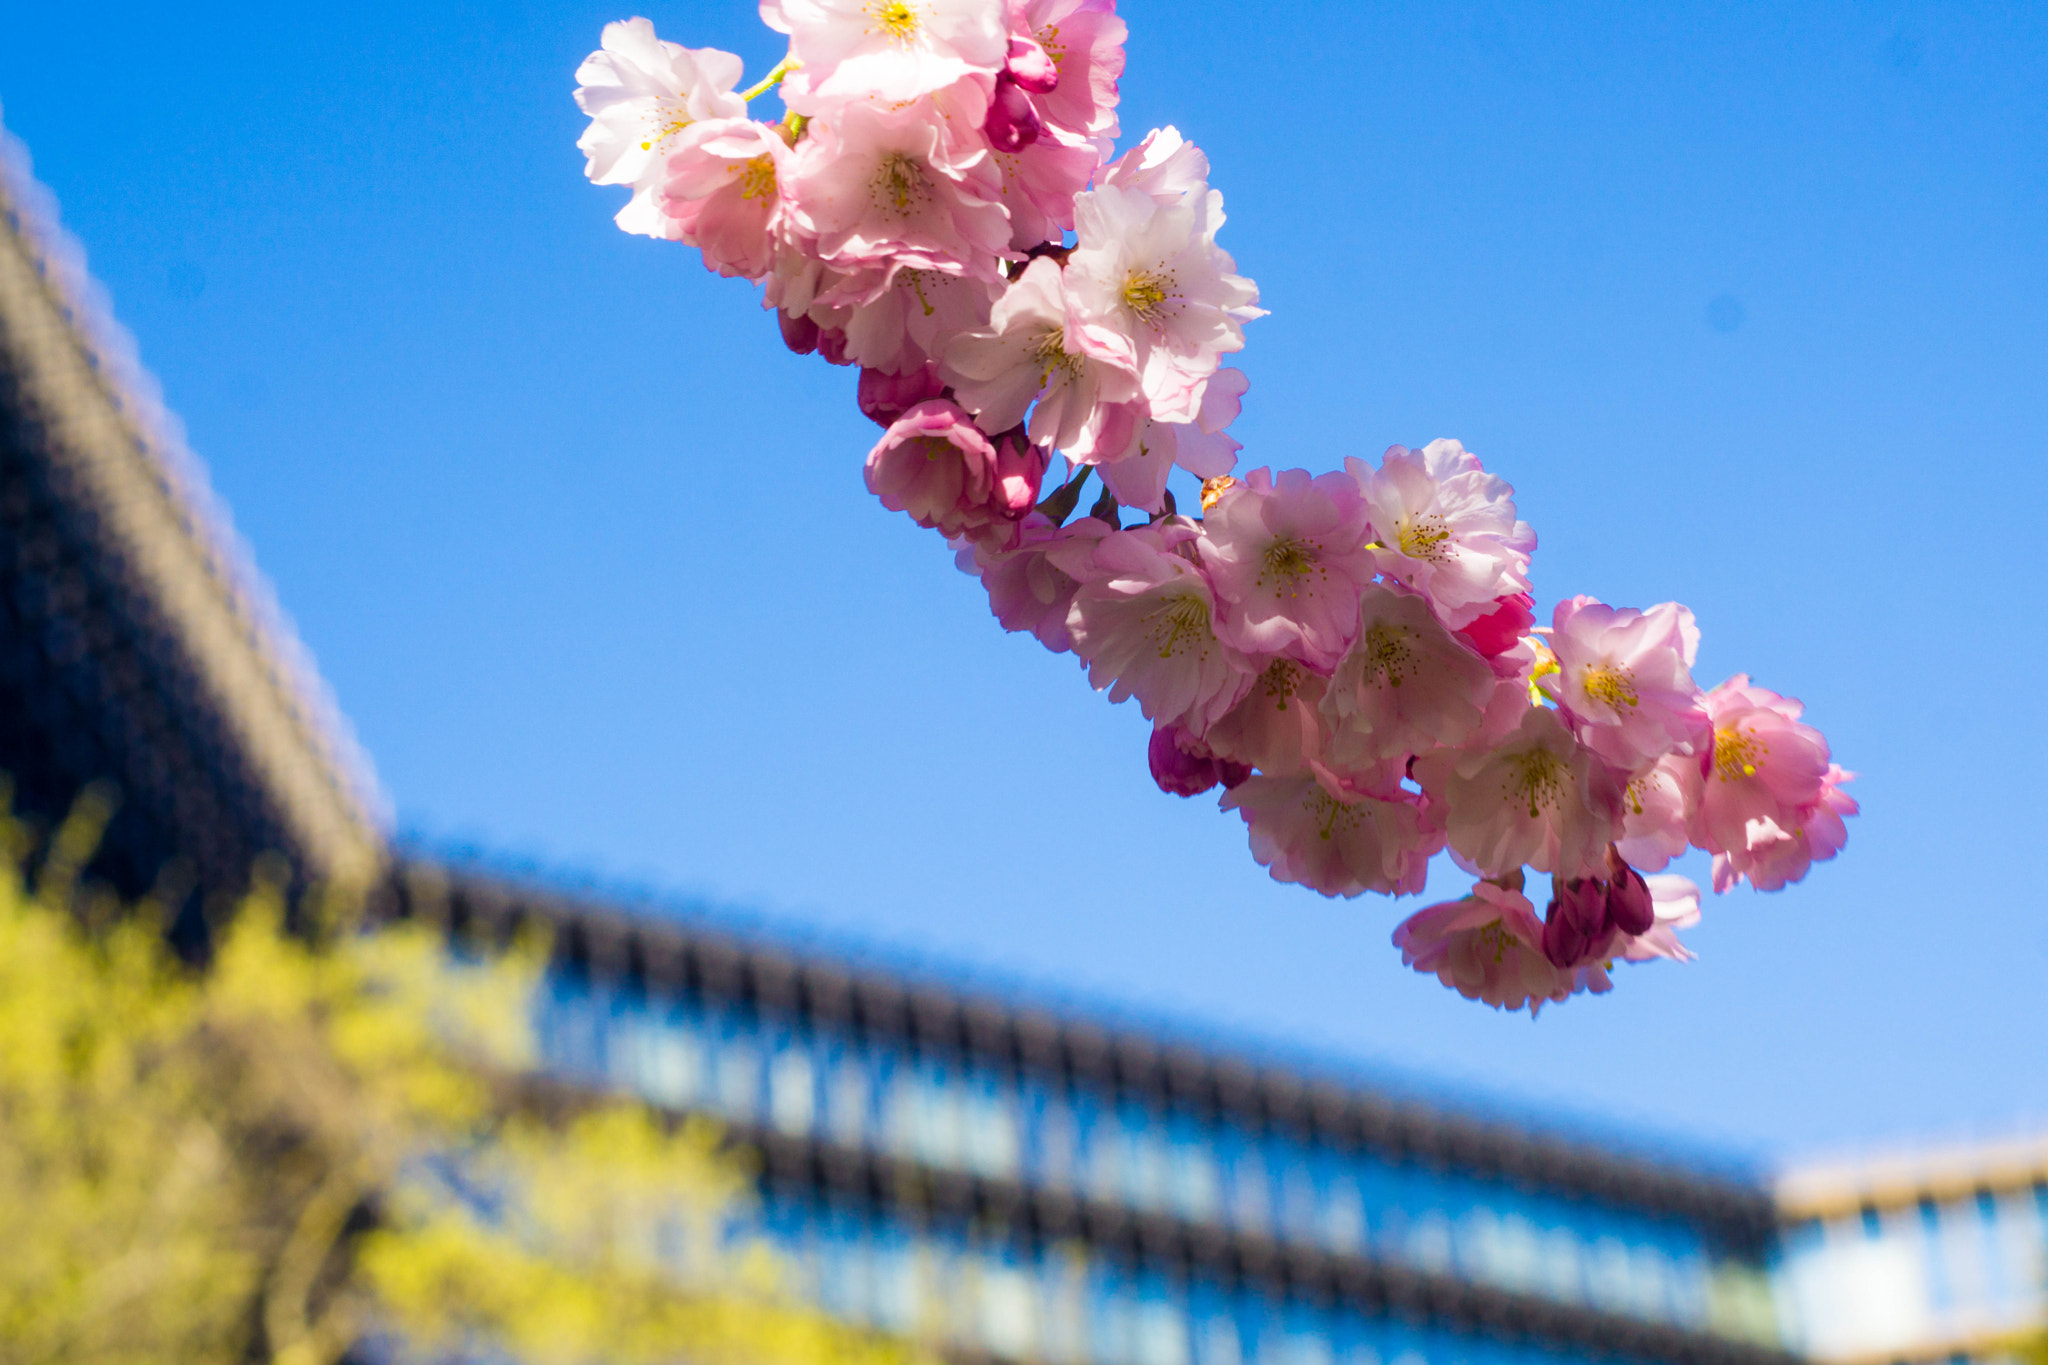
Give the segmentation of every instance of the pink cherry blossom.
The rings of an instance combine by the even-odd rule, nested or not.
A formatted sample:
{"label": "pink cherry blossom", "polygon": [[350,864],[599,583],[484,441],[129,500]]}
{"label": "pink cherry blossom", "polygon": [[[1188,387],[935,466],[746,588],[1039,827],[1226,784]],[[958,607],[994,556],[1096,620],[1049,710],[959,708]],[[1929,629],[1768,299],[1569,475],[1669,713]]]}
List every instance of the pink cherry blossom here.
{"label": "pink cherry blossom", "polygon": [[1102,185],[1143,193],[1162,206],[1178,205],[1207,196],[1210,162],[1197,146],[1188,142],[1170,126],[1151,131],[1138,145],[1104,168],[1101,180]]}
{"label": "pink cherry blossom", "polygon": [[1032,633],[1047,649],[1062,653],[1072,647],[1067,620],[1081,580],[1058,565],[1055,552],[1077,553],[1081,564],[1092,563],[1094,543],[1112,532],[1107,523],[1085,516],[1062,527],[1035,511],[1019,522],[1017,542],[1007,547],[970,542],[961,546],[955,559],[962,571],[978,575],[989,595],[991,610],[1007,631]]}
{"label": "pink cherry blossom", "polygon": [[1533,1016],[1545,1002],[1561,1002],[1573,994],[1574,979],[1551,964],[1541,948],[1543,928],[1531,903],[1520,892],[1483,880],[1464,899],[1432,905],[1407,918],[1394,932],[1393,943],[1402,951],[1404,963],[1418,971],[1435,974],[1443,984],[1464,996],[1511,1012],[1527,1007]]}
{"label": "pink cherry blossom", "polygon": [[1196,420],[1191,423],[1164,423],[1152,418],[1143,404],[1130,404],[1130,434],[1121,446],[1111,447],[1101,440],[1090,445],[1086,453],[1068,452],[1076,458],[1093,461],[1105,485],[1122,505],[1155,513],[1163,511],[1168,477],[1174,468],[1181,468],[1202,481],[1226,475],[1234,468],[1241,445],[1226,430],[1239,414],[1249,381],[1240,369],[1219,369],[1206,386]]}
{"label": "pink cherry blossom", "polygon": [[782,98],[791,111],[817,118],[852,100],[902,104],[970,79],[991,87],[1008,54],[1003,6],[986,0],[761,0],[761,16],[769,27],[790,36],[790,53],[801,66],[782,81]]}
{"label": "pink cherry blossom", "polygon": [[954,536],[981,536],[999,528],[1005,533],[1031,509],[1045,466],[1044,452],[1013,439],[999,445],[988,440],[965,411],[947,400],[933,399],[914,406],[889,428],[867,459],[867,485],[890,510],[908,513],[918,524]]}
{"label": "pink cherry blossom", "polygon": [[1024,252],[1043,244],[1059,242],[1075,223],[1075,205],[1102,163],[1102,150],[1093,140],[1048,125],[1030,143],[1013,150],[990,148],[1003,177],[1002,200],[1011,217],[1011,249]]}
{"label": "pink cherry blossom", "polygon": [[1277,658],[1267,665],[1242,701],[1207,730],[1202,739],[1219,756],[1254,767],[1268,776],[1307,773],[1310,763],[1323,755],[1326,728],[1320,704],[1324,698],[1325,680],[1299,662]]}
{"label": "pink cherry blossom", "polygon": [[1700,636],[1690,610],[1673,602],[1642,610],[1612,608],[1582,595],[1557,604],[1548,642],[1560,670],[1543,678],[1540,686],[1558,703],[1584,744],[1614,764],[1633,770],[1674,751],[1686,752],[1705,735],[1706,713],[1690,671]]}
{"label": "pink cherry blossom", "polygon": [[1427,753],[1441,746],[1459,746],[1479,732],[1502,685],[1486,662],[1437,620],[1421,596],[1396,586],[1374,585],[1364,588],[1358,610],[1355,642],[1337,665],[1321,706],[1331,726],[1330,750],[1333,762],[1347,764]]}
{"label": "pink cherry blossom", "polygon": [[1200,551],[1227,609],[1219,630],[1247,653],[1287,654],[1324,673],[1334,667],[1357,633],[1359,593],[1376,575],[1365,509],[1354,482],[1338,472],[1312,478],[1305,470],[1285,470],[1277,477],[1260,468],[1222,494],[1206,516]]}
{"label": "pink cherry blossom", "polygon": [[1672,754],[1629,778],[1624,787],[1622,834],[1616,841],[1620,854],[1633,866],[1645,872],[1659,872],[1687,848],[1687,773],[1697,773],[1697,761],[1691,756]]}
{"label": "pink cherry blossom", "polygon": [[1187,797],[1202,794],[1220,785],[1232,789],[1249,778],[1251,769],[1243,765],[1218,758],[1201,743],[1176,724],[1155,728],[1148,745],[1148,764],[1156,784],[1167,793]]}
{"label": "pink cherry blossom", "polygon": [[[987,326],[998,286],[978,278],[950,275],[930,270],[903,268],[893,270],[890,284],[872,296],[845,309],[837,321],[846,338],[846,354],[851,361],[865,367],[895,373],[920,370],[950,350],[956,336]],[[812,314],[829,317],[825,310],[831,302],[866,290],[858,282],[842,284],[824,294]]]}
{"label": "pink cherry blossom", "polygon": [[1526,571],[1537,540],[1532,529],[1517,519],[1510,485],[1483,470],[1478,460],[1454,440],[1438,440],[1419,450],[1391,446],[1377,471],[1355,457],[1347,458],[1347,468],[1361,486],[1370,509],[1381,572],[1425,595],[1448,626],[1458,630],[1494,610],[1497,599],[1532,590]]}
{"label": "pink cherry blossom", "polygon": [[791,154],[778,129],[744,118],[701,120],[676,139],[678,150],[669,158],[661,185],[662,208],[671,221],[674,238],[699,248],[706,266],[724,275],[750,279],[766,277],[775,262],[785,215],[780,179]]}
{"label": "pink cherry blossom", "polygon": [[1120,339],[1102,329],[1075,323],[1066,306],[1062,271],[1053,259],[1042,257],[1032,261],[994,304],[989,329],[959,336],[942,359],[942,370],[961,403],[991,428],[1002,429],[1020,422],[1035,401],[1028,427],[1033,438],[1057,450],[1068,450],[1100,415],[1098,409],[1136,397],[1136,373],[1127,349],[1119,353]]}
{"label": "pink cherry blossom", "polygon": [[1091,683],[1117,703],[1135,695],[1145,715],[1157,724],[1178,723],[1200,735],[1244,697],[1258,671],[1250,659],[1215,634],[1216,597],[1205,570],[1179,551],[1195,534],[1192,528],[1164,523],[1113,533],[1098,542],[1085,568],[1069,558],[1058,562],[1083,580],[1067,620],[1075,652],[1088,666]]}
{"label": "pink cherry blossom", "polygon": [[1397,895],[1419,893],[1426,879],[1428,858],[1442,847],[1443,837],[1417,802],[1397,793],[1388,799],[1361,794],[1342,800],[1314,776],[1254,776],[1225,794],[1221,807],[1238,810],[1249,826],[1252,855],[1276,880],[1303,884],[1325,895],[1349,897],[1368,891]]}
{"label": "pink cherry blossom", "polygon": [[642,235],[668,237],[674,230],[661,205],[660,189],[663,167],[685,129],[702,120],[745,117],[745,102],[734,91],[743,71],[740,57],[713,48],[691,49],[658,39],[649,19],[634,18],[605,25],[600,47],[577,69],[576,103],[592,120],[577,144],[587,157],[586,175],[593,183],[631,185],[634,196],[615,218],[620,229]]}
{"label": "pink cherry blossom", "polygon": [[1838,788],[1852,776],[1832,764],[1827,742],[1818,730],[1801,722],[1802,704],[1751,684],[1747,675],[1737,675],[1706,694],[1705,703],[1712,727],[1711,748],[1703,744],[1698,765],[1687,775],[1691,841],[1715,855],[1714,888],[1723,892],[1744,877],[1760,890],[1775,890],[1803,877],[1813,861],[1832,859],[1847,839],[1842,817],[1856,813],[1856,803]]}
{"label": "pink cherry blossom", "polygon": [[[1008,249],[1010,233],[999,170],[978,136],[970,143],[956,136],[940,106],[929,99],[898,107],[851,103],[812,123],[793,155],[784,183],[798,231],[815,243],[813,253],[822,264],[848,273],[870,267],[900,266],[1000,282],[1000,256]],[[895,282],[885,270],[867,289],[870,299]]]}
{"label": "pink cherry blossom", "polygon": [[1428,794],[1447,808],[1449,846],[1484,876],[1501,876],[1525,865],[1567,878],[1596,875],[1603,866],[1606,848],[1620,830],[1622,784],[1608,767],[1573,737],[1558,714],[1546,708],[1531,706],[1516,730],[1499,742],[1426,755],[1414,761],[1414,775]]}
{"label": "pink cherry blossom", "polygon": [[[1115,13],[1114,0],[1011,0],[1009,21],[1013,35],[1026,36],[1051,63],[1057,78],[1047,90],[1034,90],[1034,104],[1044,122],[1070,134],[1111,143],[1117,136],[1118,81],[1124,69],[1126,25]],[[1010,64],[1013,76],[1019,73],[1014,55]]]}
{"label": "pink cherry blossom", "polygon": [[1775,891],[1804,878],[1813,862],[1832,859],[1846,843],[1845,817],[1858,814],[1859,804],[1839,787],[1854,776],[1831,763],[1820,798],[1800,816],[1799,823],[1788,828],[1762,816],[1745,825],[1746,844],[1714,856],[1713,879],[1716,892],[1727,892],[1740,880],[1746,879],[1759,891]]}
{"label": "pink cherry blossom", "polygon": [[1067,286],[1075,314],[1129,340],[1152,416],[1164,421],[1191,422],[1199,409],[1203,386],[1225,355],[1243,348],[1243,323],[1262,315],[1255,284],[1235,273],[1235,261],[1214,242],[1223,218],[1220,193],[1205,189],[1169,206],[1141,190],[1101,183],[1076,201],[1076,246],[1067,263]]}

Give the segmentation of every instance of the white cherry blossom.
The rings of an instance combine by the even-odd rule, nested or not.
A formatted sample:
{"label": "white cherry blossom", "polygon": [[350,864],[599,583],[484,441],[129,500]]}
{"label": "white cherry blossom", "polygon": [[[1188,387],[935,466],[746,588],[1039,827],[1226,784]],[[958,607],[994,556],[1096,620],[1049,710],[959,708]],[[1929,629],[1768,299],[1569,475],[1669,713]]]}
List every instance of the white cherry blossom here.
{"label": "white cherry blossom", "polygon": [[739,56],[712,48],[690,49],[657,38],[651,21],[638,17],[605,25],[600,47],[577,69],[576,103],[592,121],[576,145],[587,157],[586,174],[593,183],[631,185],[634,196],[615,218],[620,229],[640,235],[668,237],[674,232],[659,200],[664,164],[687,128],[703,119],[743,117],[746,103],[734,92],[743,71]]}

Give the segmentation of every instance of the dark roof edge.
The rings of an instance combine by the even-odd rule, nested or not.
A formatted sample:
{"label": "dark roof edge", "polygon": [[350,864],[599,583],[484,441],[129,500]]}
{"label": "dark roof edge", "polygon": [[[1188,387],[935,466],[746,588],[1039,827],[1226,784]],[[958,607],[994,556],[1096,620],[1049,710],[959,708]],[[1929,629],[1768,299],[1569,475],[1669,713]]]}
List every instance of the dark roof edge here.
{"label": "dark roof edge", "polygon": [[135,569],[135,581],[152,595],[283,819],[311,876],[340,882],[369,878],[381,863],[389,818],[369,764],[311,659],[244,546],[136,352],[86,268],[82,251],[60,226],[53,198],[31,175],[26,149],[0,126],[0,347],[52,433],[50,458],[62,462]]}
{"label": "dark roof edge", "polygon": [[411,859],[393,880],[398,912],[445,918],[451,928],[501,939],[529,918],[547,922],[557,934],[556,952],[605,972],[756,1003],[773,1012],[815,1017],[989,1060],[1002,1068],[1034,1071],[1231,1114],[1252,1125],[1285,1127],[1332,1142],[1696,1222],[1732,1250],[1755,1255],[1768,1246],[1775,1226],[1771,1198],[1762,1186],[1612,1152],[1599,1146],[1302,1074],[1228,1052],[1185,1045],[1011,1001],[899,978],[825,954],[813,956],[709,926],[658,919],[547,888]]}

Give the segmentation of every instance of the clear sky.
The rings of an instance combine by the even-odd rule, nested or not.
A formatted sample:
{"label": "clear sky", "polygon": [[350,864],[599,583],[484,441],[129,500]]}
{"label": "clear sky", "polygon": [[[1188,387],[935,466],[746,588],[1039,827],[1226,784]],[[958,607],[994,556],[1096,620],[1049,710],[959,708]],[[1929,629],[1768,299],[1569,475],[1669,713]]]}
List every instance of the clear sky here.
{"label": "clear sky", "polygon": [[[876,432],[852,407],[852,374],[787,355],[747,286],[709,276],[686,249],[624,237],[608,221],[622,194],[582,182],[571,74],[615,10],[603,5],[370,3],[341,6],[14,6],[0,24],[0,101],[377,765],[404,832],[754,910],[772,919],[1224,1030],[1770,1158],[2048,1124],[2048,1042],[2042,518],[2048,436],[2048,8],[2034,3],[1224,4],[1128,0],[1127,136],[1170,121],[1208,150],[1231,217],[1222,237],[1273,313],[1250,328],[1245,462],[1336,468],[1344,456],[1456,435],[1514,483],[1537,532],[1540,606],[1581,591],[1621,605],[1686,600],[1703,624],[1702,680],[1741,670],[1808,703],[1865,805],[1844,855],[1786,893],[1710,901],[1694,965],[1623,969],[1617,991],[1529,1018],[1494,1014],[1403,970],[1387,934],[1412,903],[1334,902],[1266,879],[1234,818],[1153,790],[1136,708],[1106,706],[1065,659],[1000,631],[938,542],[866,495],[858,467]],[[757,74],[781,54],[745,0],[665,0],[648,12],[665,38],[738,50]]]}

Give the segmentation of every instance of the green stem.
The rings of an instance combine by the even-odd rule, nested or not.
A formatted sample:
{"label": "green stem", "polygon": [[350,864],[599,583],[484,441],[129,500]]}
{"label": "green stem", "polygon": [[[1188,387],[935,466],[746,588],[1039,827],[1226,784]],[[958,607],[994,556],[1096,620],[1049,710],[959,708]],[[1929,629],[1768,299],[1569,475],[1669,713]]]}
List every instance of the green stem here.
{"label": "green stem", "polygon": [[749,101],[775,87],[788,74],[800,65],[791,55],[786,56],[758,83],[741,93],[742,101]]}

